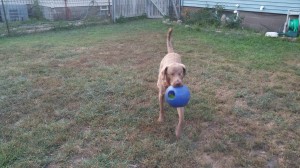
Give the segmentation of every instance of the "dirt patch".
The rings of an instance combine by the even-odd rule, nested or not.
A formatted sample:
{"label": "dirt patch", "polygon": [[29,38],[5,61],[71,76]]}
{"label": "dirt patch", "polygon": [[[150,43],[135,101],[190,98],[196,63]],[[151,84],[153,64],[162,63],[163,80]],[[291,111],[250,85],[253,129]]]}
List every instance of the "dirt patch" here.
{"label": "dirt patch", "polygon": [[57,88],[62,86],[63,82],[61,79],[54,77],[39,77],[34,80],[34,84],[36,88],[40,88],[44,90],[47,90]]}
{"label": "dirt patch", "polygon": [[225,112],[225,113],[231,111],[233,107],[235,102],[235,97],[234,99],[235,93],[235,92],[231,90],[230,90],[226,87],[221,87],[216,90],[215,97],[217,103],[217,107],[218,111]]}
{"label": "dirt patch", "polygon": [[87,57],[81,57],[80,59],[67,62],[65,65],[68,67],[78,67],[76,68],[81,67],[89,68],[93,67],[93,63],[92,60],[91,60]]}
{"label": "dirt patch", "polygon": [[66,106],[69,111],[75,111],[80,109],[80,102],[71,102],[66,105]]}
{"label": "dirt patch", "polygon": [[[94,60],[100,60],[107,65],[128,65],[139,68],[143,68],[148,67],[154,62],[160,62],[166,52],[166,48],[160,45],[161,41],[161,35],[154,33],[148,33],[147,38],[143,38],[137,37],[136,39],[128,38],[116,41],[111,41],[108,43],[103,43],[99,44],[99,47],[95,47],[90,49],[89,57]],[[158,39],[157,43],[153,43],[147,39]],[[101,48],[101,50],[98,49]]]}
{"label": "dirt patch", "polygon": [[216,90],[216,96],[215,96],[218,103],[225,104],[229,102],[232,102],[233,97],[234,99],[234,94],[235,94],[234,92],[225,87],[223,87]]}
{"label": "dirt patch", "polygon": [[235,107],[237,107],[246,108],[244,109],[248,108],[247,102],[245,100],[241,99],[237,99],[235,102]]}

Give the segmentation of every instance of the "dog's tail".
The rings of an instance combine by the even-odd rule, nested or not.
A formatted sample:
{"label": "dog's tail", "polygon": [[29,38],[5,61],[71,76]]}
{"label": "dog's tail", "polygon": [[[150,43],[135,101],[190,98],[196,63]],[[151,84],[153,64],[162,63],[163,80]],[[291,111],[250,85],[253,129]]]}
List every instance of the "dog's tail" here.
{"label": "dog's tail", "polygon": [[172,39],[172,37],[171,37],[173,29],[171,28],[169,28],[167,36],[167,47],[168,53],[173,53],[174,51],[173,46],[171,41]]}

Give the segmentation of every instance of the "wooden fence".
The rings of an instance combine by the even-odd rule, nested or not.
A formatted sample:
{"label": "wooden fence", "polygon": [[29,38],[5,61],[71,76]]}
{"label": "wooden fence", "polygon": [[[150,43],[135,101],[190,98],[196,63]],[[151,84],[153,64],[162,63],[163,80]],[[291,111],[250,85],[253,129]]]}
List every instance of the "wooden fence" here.
{"label": "wooden fence", "polygon": [[[114,21],[121,17],[127,18],[128,17],[134,17],[146,15],[149,18],[163,18],[164,16],[168,16],[175,12],[178,17],[181,1],[182,0],[0,0],[0,37],[9,34],[32,32],[36,32],[53,29],[54,27],[63,28],[70,25],[75,26],[85,25],[99,23],[106,23],[112,20]],[[31,21],[34,23],[28,25]],[[36,20],[38,24],[34,24]]]}
{"label": "wooden fence", "polygon": [[162,18],[163,16],[167,16],[169,13],[170,0],[113,0],[112,5],[113,3],[113,19],[115,20],[116,18],[123,17],[134,17],[138,16],[145,15],[149,18]]}

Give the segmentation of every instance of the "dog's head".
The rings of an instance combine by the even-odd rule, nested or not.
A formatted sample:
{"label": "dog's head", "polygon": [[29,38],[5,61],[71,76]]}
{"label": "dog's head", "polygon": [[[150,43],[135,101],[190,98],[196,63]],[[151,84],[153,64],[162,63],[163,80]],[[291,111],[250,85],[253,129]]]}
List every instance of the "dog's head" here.
{"label": "dog's head", "polygon": [[183,79],[186,73],[186,70],[185,65],[184,65],[180,63],[174,63],[169,65],[168,65],[163,68],[161,72],[162,73],[163,81],[165,82],[165,86],[168,86],[172,85],[174,87],[182,86],[183,84]]}

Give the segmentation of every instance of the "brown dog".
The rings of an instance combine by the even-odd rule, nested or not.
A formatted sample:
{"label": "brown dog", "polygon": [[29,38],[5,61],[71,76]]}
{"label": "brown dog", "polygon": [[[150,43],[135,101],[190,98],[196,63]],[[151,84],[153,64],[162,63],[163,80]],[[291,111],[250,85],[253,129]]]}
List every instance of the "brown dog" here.
{"label": "brown dog", "polygon": [[[157,85],[159,89],[159,104],[160,108],[158,121],[163,122],[165,117],[164,108],[164,95],[167,88],[171,85],[175,87],[182,86],[183,84],[183,79],[185,75],[186,71],[185,64],[184,66],[181,62],[181,56],[178,54],[174,52],[173,47],[171,41],[172,29],[170,28],[167,35],[167,47],[168,53],[162,60],[160,64],[158,79]],[[176,131],[176,136],[178,139],[181,135],[183,126],[184,118],[184,107],[179,107],[181,108],[177,108],[179,119],[178,126],[177,124]]]}

